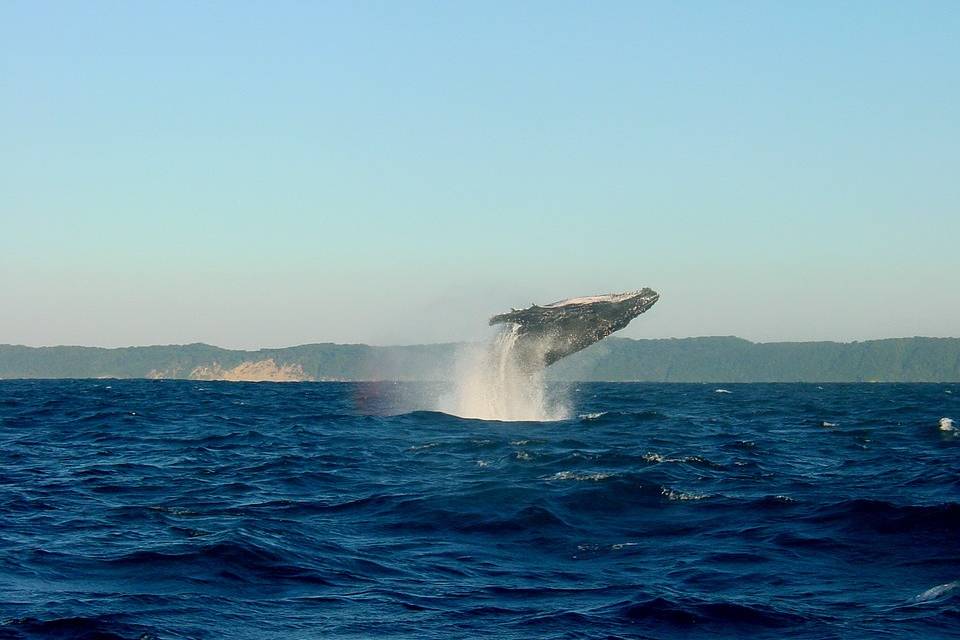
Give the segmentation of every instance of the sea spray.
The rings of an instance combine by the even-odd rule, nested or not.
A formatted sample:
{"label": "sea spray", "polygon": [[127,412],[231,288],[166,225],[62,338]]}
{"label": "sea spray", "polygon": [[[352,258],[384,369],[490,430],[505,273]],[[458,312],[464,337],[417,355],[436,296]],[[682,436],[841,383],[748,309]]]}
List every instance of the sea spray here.
{"label": "sea spray", "polygon": [[519,334],[519,325],[509,323],[487,343],[466,346],[458,355],[454,375],[452,394],[442,400],[440,409],[460,417],[508,421],[544,421],[565,419],[569,412],[565,400],[548,390],[542,369],[531,370],[520,361],[516,347]]}

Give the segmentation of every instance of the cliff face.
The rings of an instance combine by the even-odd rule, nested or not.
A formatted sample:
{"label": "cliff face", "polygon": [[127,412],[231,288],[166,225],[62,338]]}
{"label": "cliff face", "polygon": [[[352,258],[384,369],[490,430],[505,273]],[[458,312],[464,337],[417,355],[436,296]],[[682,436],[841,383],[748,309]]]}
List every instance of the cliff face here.
{"label": "cliff face", "polygon": [[[906,338],[847,343],[754,343],[733,337],[716,337],[658,340],[633,340],[610,337],[549,367],[547,376],[555,380],[681,382],[848,382],[869,381],[902,382],[960,382],[960,338]],[[109,349],[80,347],[31,347],[0,345],[0,378],[170,378],[253,381],[366,380],[449,380],[454,373],[458,344],[375,347],[360,345],[317,344],[256,351],[228,350],[202,344]]]}
{"label": "cliff face", "polygon": [[[301,364],[294,363],[280,365],[271,358],[258,361],[245,361],[233,367],[226,368],[217,362],[193,368],[185,378],[195,380],[210,380],[264,382],[290,382],[313,381],[312,377],[306,375]],[[152,370],[146,377],[154,379],[184,377],[181,370],[160,371]]]}

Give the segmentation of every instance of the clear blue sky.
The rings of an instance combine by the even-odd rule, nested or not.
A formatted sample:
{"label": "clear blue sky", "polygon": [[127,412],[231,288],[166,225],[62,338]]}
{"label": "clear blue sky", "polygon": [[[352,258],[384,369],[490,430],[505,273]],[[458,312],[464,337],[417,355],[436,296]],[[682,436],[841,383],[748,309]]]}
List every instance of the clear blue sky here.
{"label": "clear blue sky", "polygon": [[0,2],[0,343],[118,345],[204,341],[230,347],[276,346],[317,341],[402,343],[473,339],[485,334],[485,317],[511,306],[651,285],[662,293],[660,304],[622,333],[630,338],[730,334],[757,340],[859,339],[912,335],[960,336],[960,2],[390,2],[374,3]]}

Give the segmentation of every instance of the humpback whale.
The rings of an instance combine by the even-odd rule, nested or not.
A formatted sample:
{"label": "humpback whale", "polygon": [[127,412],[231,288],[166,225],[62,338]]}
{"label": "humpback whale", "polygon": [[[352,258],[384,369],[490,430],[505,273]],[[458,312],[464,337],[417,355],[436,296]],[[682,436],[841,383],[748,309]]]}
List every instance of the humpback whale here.
{"label": "humpback whale", "polygon": [[489,321],[490,325],[507,324],[515,335],[514,348],[517,360],[523,368],[532,371],[544,368],[567,356],[584,348],[627,326],[632,320],[652,307],[659,298],[659,294],[651,289],[645,288],[636,291],[572,298],[545,305],[533,305],[528,308],[520,310],[513,309],[509,312],[493,316]]}

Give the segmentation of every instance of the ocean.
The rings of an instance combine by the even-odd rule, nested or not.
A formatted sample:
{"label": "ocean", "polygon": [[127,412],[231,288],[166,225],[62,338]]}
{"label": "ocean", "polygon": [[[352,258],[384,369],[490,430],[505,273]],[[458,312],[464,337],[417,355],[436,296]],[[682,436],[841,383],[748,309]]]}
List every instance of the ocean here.
{"label": "ocean", "polygon": [[0,638],[80,639],[229,638],[256,640],[310,638],[960,638],[960,434],[960,384],[579,384],[550,390],[564,397],[564,419],[516,421],[466,419],[417,407],[442,388],[388,383],[240,383],[157,380],[0,381]]}

